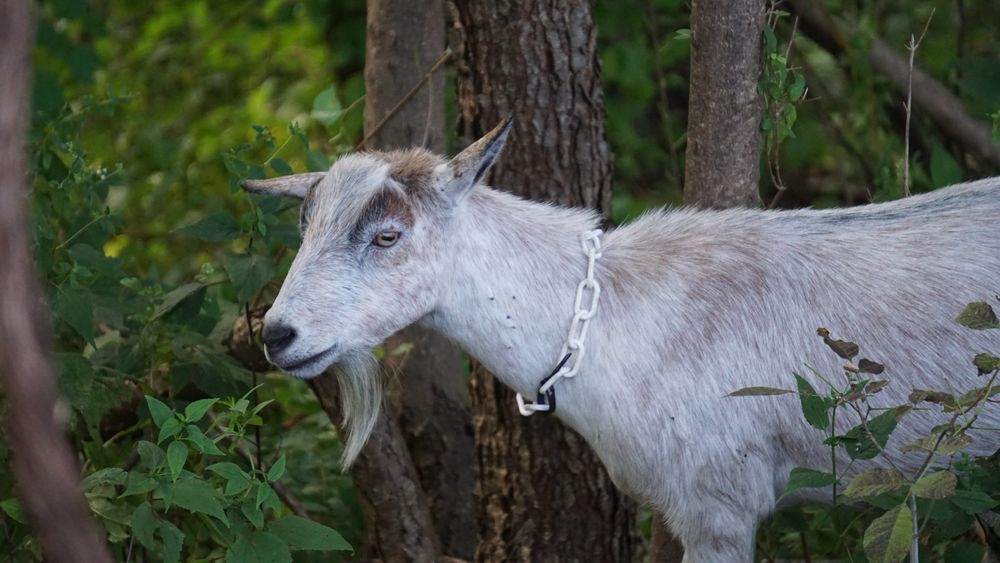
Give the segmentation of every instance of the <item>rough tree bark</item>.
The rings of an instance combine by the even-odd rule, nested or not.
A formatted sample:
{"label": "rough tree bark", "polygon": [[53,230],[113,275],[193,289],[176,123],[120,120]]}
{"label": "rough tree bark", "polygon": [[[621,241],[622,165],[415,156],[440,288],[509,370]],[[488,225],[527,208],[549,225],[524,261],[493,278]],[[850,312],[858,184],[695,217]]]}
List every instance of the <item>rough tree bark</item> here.
{"label": "rough tree bark", "polygon": [[[453,4],[458,75],[459,129],[464,141],[472,141],[510,115],[515,121],[511,139],[492,173],[492,184],[527,197],[596,208],[606,213],[610,210],[612,161],[604,130],[605,113],[600,82],[600,66],[595,52],[596,32],[587,0],[458,0]],[[516,410],[513,393],[477,365],[471,384],[479,465],[479,542],[476,561],[632,561],[636,548],[633,506],[613,485],[602,466],[583,439],[550,417],[522,418]]]}
{"label": "rough tree bark", "polygon": [[7,423],[18,493],[47,560],[55,562],[111,562],[110,553],[92,518],[79,485],[79,469],[75,453],[66,439],[60,414],[68,407],[59,407],[55,372],[50,360],[51,337],[43,295],[34,266],[27,223],[27,200],[25,143],[29,104],[31,28],[30,2],[26,0],[0,0],[0,108],[0,159],[3,169],[0,179],[0,254],[4,262],[0,270],[0,373],[5,387],[8,404]]}
{"label": "rough tree bark", "polygon": [[[765,8],[761,0],[696,0],[692,3],[691,26],[691,58],[688,131],[684,194],[685,204],[706,208],[755,207],[761,204],[758,185],[760,155],[762,104],[757,91],[757,85],[761,70],[760,57]],[[662,517],[654,515],[651,548],[654,562],[680,562],[684,550],[664,524]]]}
{"label": "rough tree bark", "polygon": [[[944,133],[978,158],[990,163],[993,167],[1000,168],[1000,145],[992,142],[990,125],[968,115],[960,99],[930,75],[918,68],[913,68],[912,93],[914,106],[927,114]],[[789,0],[788,5],[801,20],[802,30],[819,45],[833,54],[841,53],[850,43],[850,33],[826,12],[822,4],[806,0]],[[909,63],[907,57],[878,36],[872,38],[867,60],[875,71],[889,78],[898,91],[905,95],[909,88]]]}
{"label": "rough tree bark", "polygon": [[758,205],[760,201],[758,192],[760,145],[759,129],[762,107],[757,90],[765,6],[763,0],[694,0],[692,4],[691,23],[691,61],[684,199],[687,204],[714,208]]}
{"label": "rough tree bark", "polygon": [[[366,552],[384,561],[431,561],[442,555],[470,559],[475,549],[475,508],[474,504],[475,462],[469,399],[464,383],[462,357],[456,347],[443,338],[418,327],[410,327],[386,342],[387,370],[400,372],[387,385],[387,402],[370,443],[365,448],[351,472],[365,512]],[[421,146],[444,153],[443,73],[436,73],[413,98],[392,115],[388,115],[445,51],[445,21],[443,1],[433,0],[417,3],[406,0],[369,0],[367,11],[365,130],[367,148],[382,149]],[[312,386],[333,420],[340,420],[337,385],[326,377]],[[406,344],[410,351],[396,356],[391,353]]]}

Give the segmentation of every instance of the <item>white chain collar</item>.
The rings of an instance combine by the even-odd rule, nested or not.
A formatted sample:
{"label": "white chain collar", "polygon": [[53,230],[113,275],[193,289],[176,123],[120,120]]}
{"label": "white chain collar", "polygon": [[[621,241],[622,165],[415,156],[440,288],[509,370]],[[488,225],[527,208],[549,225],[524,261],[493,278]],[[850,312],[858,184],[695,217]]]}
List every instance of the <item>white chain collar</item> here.
{"label": "white chain collar", "polygon": [[[577,286],[574,308],[575,312],[570,325],[566,339],[559,355],[560,360],[552,373],[542,381],[539,387],[537,401],[528,403],[519,392],[516,396],[518,408],[521,415],[530,416],[536,412],[551,414],[556,409],[554,384],[562,378],[572,378],[579,372],[586,350],[585,343],[590,320],[596,315],[601,288],[595,277],[595,266],[597,259],[601,258],[601,229],[595,229],[581,234],[581,247],[588,260],[586,276]],[[589,293],[589,308],[583,308],[584,299]]]}

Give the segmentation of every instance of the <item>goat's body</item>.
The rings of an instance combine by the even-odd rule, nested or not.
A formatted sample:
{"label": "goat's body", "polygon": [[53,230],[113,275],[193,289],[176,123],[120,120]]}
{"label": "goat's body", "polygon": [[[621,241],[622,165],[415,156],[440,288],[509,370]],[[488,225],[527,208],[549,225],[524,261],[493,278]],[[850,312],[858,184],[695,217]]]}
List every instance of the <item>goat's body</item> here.
{"label": "goat's body", "polygon": [[[804,422],[796,396],[726,398],[725,394],[750,385],[793,388],[795,370],[822,391],[827,386],[804,366],[808,364],[833,381],[843,382],[841,363],[815,334],[818,326],[861,345],[861,355],[885,364],[890,385],[873,400],[874,406],[904,405],[912,388],[966,390],[982,384],[970,362],[975,353],[1000,348],[996,333],[968,330],[953,321],[967,302],[991,300],[1000,288],[1000,179],[989,179],[889,203],[842,210],[774,212],[754,210],[656,212],[606,234],[597,277],[603,288],[598,314],[589,329],[587,356],[577,378],[558,383],[559,415],[590,442],[618,484],[665,514],[693,561],[737,561],[751,558],[756,523],[771,512],[793,466],[830,470],[830,456],[821,433]],[[423,320],[457,340],[507,384],[531,398],[540,379],[553,367],[571,317],[574,292],[586,266],[578,236],[598,223],[594,214],[532,203],[484,188],[475,189],[461,218],[466,239],[455,241],[456,268],[443,281],[442,302]],[[913,468],[922,458],[899,453],[899,447],[943,421],[939,412],[919,411],[906,415],[887,447],[898,467]],[[999,446],[994,435],[974,435],[974,453],[990,454]],[[985,409],[983,425],[1000,426],[997,409]],[[841,416],[837,428],[844,432],[858,420]]]}

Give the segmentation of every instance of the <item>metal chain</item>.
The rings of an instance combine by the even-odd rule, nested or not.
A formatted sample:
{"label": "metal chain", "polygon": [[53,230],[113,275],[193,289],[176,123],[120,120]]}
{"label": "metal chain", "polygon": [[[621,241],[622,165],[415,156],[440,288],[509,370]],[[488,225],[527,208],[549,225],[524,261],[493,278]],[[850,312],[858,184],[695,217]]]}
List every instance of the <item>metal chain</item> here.
{"label": "metal chain", "polygon": [[[599,229],[583,232],[581,238],[581,247],[588,260],[586,276],[577,286],[573,315],[566,339],[559,355],[560,367],[539,386],[538,393],[540,397],[550,391],[557,381],[563,378],[571,378],[577,375],[586,352],[585,342],[590,321],[596,316],[601,288],[595,277],[595,265],[597,260],[602,257],[600,236],[603,232]],[[536,412],[548,412],[554,407],[549,404],[527,401],[519,392],[516,396],[518,408],[521,415],[530,416]],[[586,308],[582,307],[585,303],[589,304]]]}

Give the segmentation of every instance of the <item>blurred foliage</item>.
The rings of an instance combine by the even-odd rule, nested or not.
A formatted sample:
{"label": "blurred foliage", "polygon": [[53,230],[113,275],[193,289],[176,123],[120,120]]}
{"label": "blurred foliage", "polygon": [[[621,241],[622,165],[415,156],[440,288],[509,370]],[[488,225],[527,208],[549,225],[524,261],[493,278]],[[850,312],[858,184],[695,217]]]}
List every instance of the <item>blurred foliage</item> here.
{"label": "blurred foliage", "polygon": [[[128,472],[200,480],[226,502],[226,479],[206,468],[230,462],[265,485],[270,482],[230,446],[221,455],[194,451],[201,439],[181,435],[190,453],[177,471],[139,456],[159,436],[146,395],[180,413],[200,399],[239,400],[265,405],[243,443],[254,459],[286,461],[280,483],[300,501],[315,521],[339,531],[350,545],[361,545],[361,519],[350,481],[336,466],[341,444],[311,392],[300,382],[275,374],[255,374],[235,361],[224,346],[235,318],[272,299],[297,243],[293,209],[283,202],[236,193],[239,179],[321,169],[360,139],[362,123],[365,10],[364,0],[185,0],[139,3],[117,0],[43,0],[38,2],[31,138],[33,239],[53,310],[61,385],[72,409],[71,432],[92,485],[87,495],[123,559],[161,560],[173,528],[183,533],[182,559],[219,560],[237,543],[240,530],[222,530],[218,516],[180,508],[152,490],[145,496],[126,495]],[[971,115],[1000,127],[1000,13],[988,2],[825,0],[824,7],[856,32],[846,52],[832,57],[800,31],[792,36],[793,18],[770,13],[762,84],[775,137],[770,160],[761,159],[764,200],[770,201],[775,185],[767,171],[777,166],[787,189],[780,206],[834,206],[898,197],[902,193],[903,127],[902,97],[868,65],[865,51],[876,33],[898,48],[934,14],[916,62],[960,97]],[[615,155],[614,219],[621,222],[654,206],[680,203],[683,179],[690,42],[687,1],[679,0],[598,0],[594,5],[604,77],[608,133]],[[997,172],[964,152],[915,107],[911,158],[914,192]],[[15,561],[33,561],[39,556],[13,496],[11,474],[0,469],[1,551]],[[818,538],[835,533],[823,508],[807,507],[778,515],[762,532],[762,542],[790,544],[802,525]],[[341,554],[292,551],[295,561],[331,561]],[[289,509],[270,500],[268,522],[289,517]],[[217,444],[230,439],[216,426],[199,430]],[[452,88],[445,96],[449,116],[455,114]],[[146,528],[135,530],[136,509],[139,515]],[[142,549],[161,553],[141,558]],[[0,440],[0,461],[8,456]]]}

